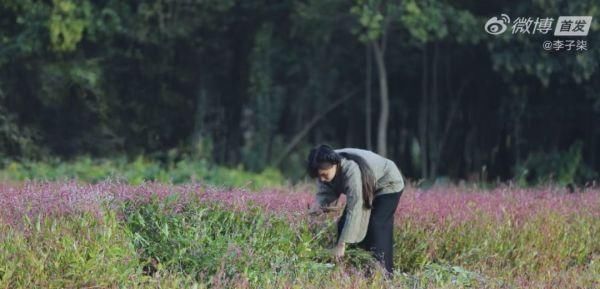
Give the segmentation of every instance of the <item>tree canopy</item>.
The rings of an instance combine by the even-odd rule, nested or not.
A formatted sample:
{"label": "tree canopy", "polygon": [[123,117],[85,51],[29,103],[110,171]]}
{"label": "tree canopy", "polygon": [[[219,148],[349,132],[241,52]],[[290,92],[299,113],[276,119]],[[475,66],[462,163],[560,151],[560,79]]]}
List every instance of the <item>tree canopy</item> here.
{"label": "tree canopy", "polygon": [[[359,147],[377,150],[397,162],[407,177],[433,179],[444,176],[455,179],[528,180],[542,176],[583,183],[597,179],[600,166],[600,42],[599,2],[590,0],[565,1],[465,1],[307,0],[251,1],[215,0],[46,0],[0,0],[0,155],[6,158],[39,159],[52,154],[66,158],[83,154],[95,156],[154,154],[176,149],[185,154],[198,154],[218,164],[241,165],[257,172],[273,165],[291,175],[300,176],[308,148],[320,142],[338,147]],[[567,38],[589,43],[586,51],[544,51],[541,43],[558,39],[550,34],[514,34],[490,35],[483,29],[487,20],[502,13],[517,17],[594,16],[588,36]]]}

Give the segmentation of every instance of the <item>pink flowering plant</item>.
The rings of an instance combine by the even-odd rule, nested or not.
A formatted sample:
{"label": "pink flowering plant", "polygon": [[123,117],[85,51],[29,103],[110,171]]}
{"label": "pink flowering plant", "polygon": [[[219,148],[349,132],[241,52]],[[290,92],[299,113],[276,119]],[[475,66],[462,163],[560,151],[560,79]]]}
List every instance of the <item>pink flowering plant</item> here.
{"label": "pink flowering plant", "polygon": [[325,251],[333,242],[337,212],[315,217],[307,215],[307,207],[314,197],[311,188],[249,190],[217,188],[194,183],[175,185],[160,183],[145,183],[134,185],[109,181],[92,184],[73,182],[40,182],[0,183],[0,288],[155,288],[159,286],[175,288],[360,288],[386,287],[403,288],[577,288],[595,288],[600,270],[600,189],[590,188],[570,194],[557,187],[523,188],[504,186],[486,190],[468,187],[436,187],[426,190],[408,187],[401,198],[395,221],[395,257],[396,271],[393,279],[385,279],[367,253],[357,249],[350,249],[344,261],[337,263]]}

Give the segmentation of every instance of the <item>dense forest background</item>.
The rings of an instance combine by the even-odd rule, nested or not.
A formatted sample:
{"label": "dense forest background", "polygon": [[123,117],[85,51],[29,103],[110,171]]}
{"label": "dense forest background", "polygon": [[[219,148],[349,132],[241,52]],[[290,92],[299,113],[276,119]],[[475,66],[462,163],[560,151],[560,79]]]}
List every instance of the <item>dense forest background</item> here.
{"label": "dense forest background", "polygon": [[[531,183],[547,180],[583,184],[597,180],[600,163],[600,3],[592,0],[481,1],[275,0],[238,1],[230,0],[0,0],[0,156],[5,163],[59,157],[66,160],[83,155],[99,158],[148,156],[156,160],[192,158],[253,171],[276,168],[291,178],[302,177],[305,156],[311,146],[324,142],[337,147],[360,147],[374,150],[396,161],[405,175],[413,179],[497,181],[516,180]],[[497,37],[484,31],[485,21],[502,13],[515,17],[595,16],[588,37],[571,37],[588,41],[588,51],[543,51],[542,41],[557,39],[553,35],[505,33]]]}

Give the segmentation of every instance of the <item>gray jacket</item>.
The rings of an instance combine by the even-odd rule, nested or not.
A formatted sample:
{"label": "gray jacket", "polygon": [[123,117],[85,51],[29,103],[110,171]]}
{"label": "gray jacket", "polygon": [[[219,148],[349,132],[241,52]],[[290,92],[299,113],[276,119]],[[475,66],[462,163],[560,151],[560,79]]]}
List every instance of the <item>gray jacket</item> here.
{"label": "gray jacket", "polygon": [[[317,191],[316,198],[318,203],[323,207],[329,206],[332,202],[336,201],[341,193],[346,194],[346,218],[344,226],[340,235],[339,241],[347,243],[356,243],[362,241],[366,235],[371,211],[363,207],[362,183],[360,170],[356,162],[343,158],[340,164],[340,171],[338,171],[335,178],[329,183],[325,183],[317,180]],[[343,152],[359,156],[363,158],[373,173],[375,180],[375,196],[386,194],[395,193],[402,191],[404,187],[404,182],[401,173],[394,162],[368,150],[349,148],[334,150],[339,153]]]}

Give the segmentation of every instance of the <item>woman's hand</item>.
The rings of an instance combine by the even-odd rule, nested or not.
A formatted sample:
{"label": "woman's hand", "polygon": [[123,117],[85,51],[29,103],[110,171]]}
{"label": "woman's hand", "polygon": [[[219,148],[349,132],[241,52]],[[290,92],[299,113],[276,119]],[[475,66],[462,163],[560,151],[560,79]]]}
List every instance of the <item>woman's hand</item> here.
{"label": "woman's hand", "polygon": [[324,212],[319,203],[315,202],[310,205],[309,204],[308,213],[311,215],[318,215]]}
{"label": "woman's hand", "polygon": [[331,253],[336,260],[338,260],[345,256],[345,243],[341,242],[342,243],[338,243],[335,247],[331,249]]}
{"label": "woman's hand", "polygon": [[313,203],[308,205],[308,213],[312,215],[319,215],[323,213],[335,212],[339,211],[343,208],[339,206],[330,206],[324,207],[319,204],[320,203],[315,202]]}
{"label": "woman's hand", "polygon": [[342,208],[339,206],[329,206],[327,207],[322,207],[323,212],[327,213],[332,212],[336,212],[341,210]]}

